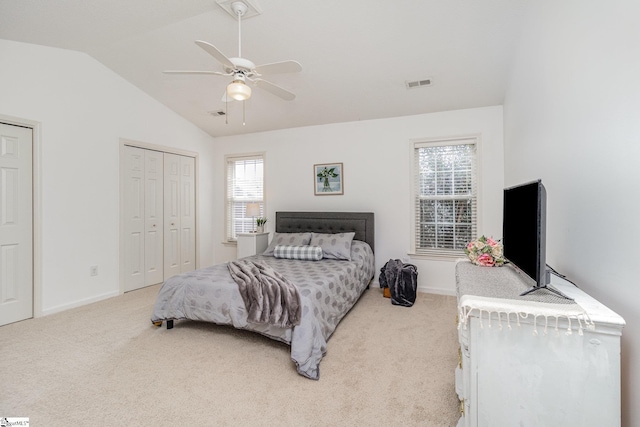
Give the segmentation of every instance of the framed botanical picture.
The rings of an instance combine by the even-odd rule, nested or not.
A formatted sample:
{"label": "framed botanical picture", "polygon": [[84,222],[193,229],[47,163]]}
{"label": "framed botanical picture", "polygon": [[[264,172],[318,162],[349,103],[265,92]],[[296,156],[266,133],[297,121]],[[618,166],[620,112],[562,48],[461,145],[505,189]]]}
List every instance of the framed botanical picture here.
{"label": "framed botanical picture", "polygon": [[344,195],[343,178],[343,163],[331,163],[329,164],[318,164],[314,165],[314,178],[315,182],[314,193],[316,195]]}

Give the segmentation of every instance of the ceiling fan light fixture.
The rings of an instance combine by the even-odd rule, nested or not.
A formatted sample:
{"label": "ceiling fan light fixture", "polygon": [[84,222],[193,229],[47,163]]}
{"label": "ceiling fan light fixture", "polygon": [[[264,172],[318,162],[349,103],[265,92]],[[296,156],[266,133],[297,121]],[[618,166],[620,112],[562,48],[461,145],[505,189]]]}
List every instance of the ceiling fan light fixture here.
{"label": "ceiling fan light fixture", "polygon": [[226,89],[228,96],[235,100],[239,101],[243,101],[249,99],[251,95],[251,88],[245,84],[243,80],[238,79],[229,84]]}

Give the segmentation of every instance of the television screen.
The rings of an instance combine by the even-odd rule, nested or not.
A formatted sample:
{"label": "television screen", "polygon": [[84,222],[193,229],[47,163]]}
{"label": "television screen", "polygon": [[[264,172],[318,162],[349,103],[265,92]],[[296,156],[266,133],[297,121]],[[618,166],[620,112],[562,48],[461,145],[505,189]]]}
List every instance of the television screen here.
{"label": "television screen", "polygon": [[546,241],[546,191],[540,180],[504,189],[503,222],[503,245],[505,258],[521,271],[535,281],[537,287],[545,287],[548,281],[548,276],[546,272],[545,247]]}

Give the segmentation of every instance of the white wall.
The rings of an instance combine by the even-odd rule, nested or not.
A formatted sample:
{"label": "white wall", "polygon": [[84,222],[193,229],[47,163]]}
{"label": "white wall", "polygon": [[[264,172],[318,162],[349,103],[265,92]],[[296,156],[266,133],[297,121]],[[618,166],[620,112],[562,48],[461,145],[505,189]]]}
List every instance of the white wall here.
{"label": "white wall", "polygon": [[[35,310],[46,314],[118,294],[119,168],[119,142],[122,138],[198,152],[201,166],[199,216],[200,264],[210,264],[213,257],[211,242],[211,190],[212,138],[139,90],[87,55],[78,52],[0,40],[0,115],[40,122],[42,246],[42,305]],[[90,277],[88,270],[91,265],[98,265],[99,276]]]}
{"label": "white wall", "polygon": [[[482,199],[480,232],[498,237],[501,233],[501,203],[503,180],[503,134],[502,106],[394,118],[299,128],[230,137],[216,138],[216,166],[220,171],[215,186],[214,197],[216,201],[214,239],[219,246],[216,250],[216,263],[235,258],[235,247],[223,247],[224,191],[223,155],[250,152],[266,152],[265,178],[267,205],[267,231],[274,232],[275,212],[288,210],[311,211],[363,211],[374,212],[376,221],[375,237],[376,263],[378,271],[387,260],[406,257],[410,246],[411,173],[410,148],[412,139],[469,135],[479,135],[481,139],[481,159],[482,163],[481,192]],[[419,287],[432,292],[454,294],[454,261],[433,261],[410,259],[419,267]],[[344,196],[314,196],[313,164],[336,162],[344,163]]]}
{"label": "white wall", "polygon": [[624,317],[627,323],[622,336],[622,405],[624,426],[640,426],[640,330],[639,289],[640,265],[635,258],[640,235],[640,170],[638,163],[640,152],[640,30],[637,19],[640,15],[640,3],[635,1],[587,2],[574,0],[561,2],[531,2],[514,63],[505,102],[505,183],[509,185],[541,177],[548,192],[547,263],[573,280],[584,290]]}

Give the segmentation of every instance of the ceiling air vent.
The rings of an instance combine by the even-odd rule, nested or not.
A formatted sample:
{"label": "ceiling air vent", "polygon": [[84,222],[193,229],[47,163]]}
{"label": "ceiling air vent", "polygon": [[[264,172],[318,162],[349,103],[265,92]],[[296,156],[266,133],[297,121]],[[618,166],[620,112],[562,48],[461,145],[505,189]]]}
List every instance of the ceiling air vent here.
{"label": "ceiling air vent", "polygon": [[412,89],[422,87],[431,86],[432,84],[432,79],[428,78],[429,79],[425,79],[413,81],[405,81],[407,89]]}
{"label": "ceiling air vent", "polygon": [[215,117],[224,116],[227,114],[222,110],[217,110],[219,111],[211,111],[208,113]]}

